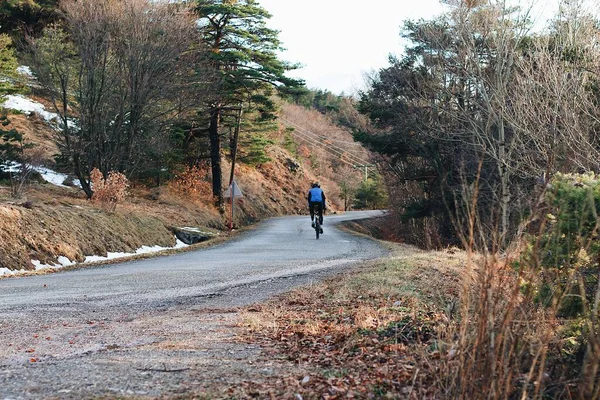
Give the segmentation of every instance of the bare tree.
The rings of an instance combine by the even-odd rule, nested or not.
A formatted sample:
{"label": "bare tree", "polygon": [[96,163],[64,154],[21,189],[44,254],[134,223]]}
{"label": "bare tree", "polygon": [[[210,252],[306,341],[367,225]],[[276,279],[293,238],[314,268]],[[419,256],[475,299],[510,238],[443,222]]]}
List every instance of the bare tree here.
{"label": "bare tree", "polygon": [[465,94],[464,98],[472,100],[463,106],[458,104],[457,116],[465,122],[470,135],[465,138],[470,145],[475,146],[475,151],[494,161],[498,180],[498,188],[491,191],[497,199],[500,210],[499,221],[501,232],[499,239],[499,246],[506,246],[511,229],[511,209],[514,201],[513,176],[521,161],[515,142],[517,137],[507,124],[507,112],[510,107],[515,71],[515,61],[519,56],[519,51],[530,30],[529,11],[509,6],[505,0],[498,0],[475,6],[464,3],[455,10],[452,14],[458,37],[457,68],[459,90]]}
{"label": "bare tree", "polygon": [[600,34],[591,15],[583,13],[581,2],[564,3],[551,30],[532,38],[527,52],[516,61],[517,70],[510,113],[510,122],[515,130],[523,175],[547,182],[555,172],[597,171],[600,160],[597,132],[600,126],[599,111],[596,102],[598,92],[594,87],[600,78],[600,56],[596,48]]}
{"label": "bare tree", "polygon": [[89,177],[92,169],[97,168],[106,175],[112,170],[131,174],[164,136],[167,123],[189,107],[193,85],[190,81],[199,49],[194,48],[196,29],[192,14],[181,5],[163,1],[133,0],[103,0],[91,2],[64,0],[61,5],[65,15],[65,33],[55,27],[48,29],[41,39],[32,41],[34,68],[42,84],[49,89],[61,118],[60,146],[88,197],[93,196]]}

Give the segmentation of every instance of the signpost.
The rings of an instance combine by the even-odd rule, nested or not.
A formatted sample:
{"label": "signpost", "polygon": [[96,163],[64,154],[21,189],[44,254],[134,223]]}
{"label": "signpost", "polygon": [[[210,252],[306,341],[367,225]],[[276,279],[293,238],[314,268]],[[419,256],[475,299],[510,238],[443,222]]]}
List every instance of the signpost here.
{"label": "signpost", "polygon": [[226,198],[230,198],[231,212],[230,227],[230,231],[233,230],[234,208],[234,199],[237,198],[242,198],[243,194],[234,179],[232,182],[228,189],[224,192],[224,197]]}

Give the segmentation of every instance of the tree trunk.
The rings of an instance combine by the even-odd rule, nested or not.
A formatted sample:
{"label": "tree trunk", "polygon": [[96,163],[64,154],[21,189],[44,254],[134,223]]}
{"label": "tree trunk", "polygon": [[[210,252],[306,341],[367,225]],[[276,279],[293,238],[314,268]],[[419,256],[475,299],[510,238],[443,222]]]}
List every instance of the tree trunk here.
{"label": "tree trunk", "polygon": [[82,171],[81,164],[80,160],[78,155],[75,155],[73,161],[75,174],[79,180],[80,183],[83,190],[86,195],[87,199],[91,199],[93,195],[93,191],[89,182],[84,175]]}
{"label": "tree trunk", "polygon": [[220,105],[218,105],[211,111],[209,131],[211,161],[212,183],[213,196],[217,199],[217,203],[220,209],[223,205],[222,184],[222,176],[221,163],[219,126],[221,110]]}
{"label": "tree trunk", "polygon": [[501,183],[501,232],[500,245],[503,249],[508,238],[510,206],[511,199],[510,188],[510,173],[507,167],[509,161],[506,152],[506,137],[503,116],[498,120],[499,142],[499,171]]}

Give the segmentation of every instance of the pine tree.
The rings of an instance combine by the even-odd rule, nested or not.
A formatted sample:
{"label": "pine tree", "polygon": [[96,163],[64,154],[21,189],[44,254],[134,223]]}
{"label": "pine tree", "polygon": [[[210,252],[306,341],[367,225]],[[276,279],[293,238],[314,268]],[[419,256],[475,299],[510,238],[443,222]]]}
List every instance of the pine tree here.
{"label": "pine tree", "polygon": [[283,74],[298,67],[278,59],[276,52],[282,50],[277,31],[267,28],[266,21],[272,16],[253,0],[197,0],[195,9],[201,21],[200,28],[203,42],[211,49],[212,65],[218,75],[216,94],[208,103],[209,123],[208,135],[210,139],[213,194],[222,205],[221,138],[219,125],[232,113],[236,114],[242,105],[248,102],[256,107],[262,118],[266,118],[274,112],[275,107],[271,97],[274,89],[288,89],[302,86],[304,81],[288,78]]}
{"label": "pine tree", "polygon": [[36,36],[41,33],[42,29],[49,24],[58,20],[59,18],[58,6],[59,0],[4,0],[0,2],[0,33],[5,33],[16,39],[24,37],[25,34]]}
{"label": "pine tree", "polygon": [[[9,36],[5,34],[0,34],[0,102],[4,102],[5,95],[11,93],[14,89],[10,78],[14,76],[18,65],[14,51],[12,47],[12,42]],[[22,136],[14,129],[5,129],[10,123],[5,113],[0,116],[0,165],[10,161],[19,161],[16,159],[19,147],[18,143],[22,141]]]}

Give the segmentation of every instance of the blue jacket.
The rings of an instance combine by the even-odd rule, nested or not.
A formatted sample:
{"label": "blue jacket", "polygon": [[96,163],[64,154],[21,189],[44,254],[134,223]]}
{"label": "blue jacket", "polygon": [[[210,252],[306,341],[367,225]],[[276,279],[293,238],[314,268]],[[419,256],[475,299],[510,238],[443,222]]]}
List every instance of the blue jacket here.
{"label": "blue jacket", "polygon": [[317,187],[313,188],[311,188],[308,193],[307,199],[309,204],[313,202],[320,202],[323,204],[323,208],[325,208],[325,195],[321,188]]}

